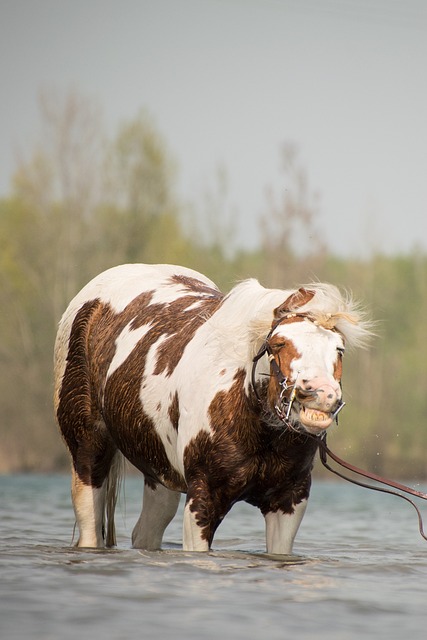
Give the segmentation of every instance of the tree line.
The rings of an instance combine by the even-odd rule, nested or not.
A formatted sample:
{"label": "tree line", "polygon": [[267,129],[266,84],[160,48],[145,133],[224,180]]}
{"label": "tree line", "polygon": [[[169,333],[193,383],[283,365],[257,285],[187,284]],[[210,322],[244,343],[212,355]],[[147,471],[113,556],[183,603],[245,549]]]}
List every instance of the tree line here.
{"label": "tree line", "polygon": [[[177,191],[176,167],[165,141],[149,114],[143,111],[132,120],[121,125],[113,137],[106,136],[99,110],[85,98],[73,93],[65,97],[45,96],[41,102],[42,140],[18,164],[8,193],[0,201],[0,416],[0,472],[53,471],[68,468],[68,456],[54,423],[52,403],[53,382],[52,357],[57,324],[70,299],[92,276],[113,265],[129,262],[166,262],[187,265],[208,275],[225,291],[242,278],[256,277],[267,287],[290,288],[317,278],[351,290],[377,322],[377,337],[369,349],[346,355],[343,385],[347,405],[329,440],[330,446],[349,460],[374,471],[400,477],[427,478],[427,430],[424,424],[427,413],[427,347],[425,321],[427,314],[427,256],[420,252],[392,257],[374,253],[364,261],[330,255],[316,226],[319,203],[295,147],[287,143],[282,150],[284,194],[270,194],[259,217],[259,244],[255,250],[238,250],[233,242],[233,223],[225,208],[221,178],[216,196],[211,198],[202,217],[195,203],[183,202]],[[312,238],[302,256],[294,250],[299,234]]]}

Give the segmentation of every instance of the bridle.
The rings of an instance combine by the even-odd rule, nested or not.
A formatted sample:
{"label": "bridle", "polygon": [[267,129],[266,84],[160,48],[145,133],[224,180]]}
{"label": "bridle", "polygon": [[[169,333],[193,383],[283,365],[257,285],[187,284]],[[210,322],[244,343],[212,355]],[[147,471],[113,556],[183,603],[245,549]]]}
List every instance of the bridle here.
{"label": "bridle", "polygon": [[256,368],[259,361],[266,353],[274,374],[278,382],[281,387],[287,385],[287,379],[281,371],[279,366],[275,360],[269,341],[272,335],[281,322],[280,320],[273,324],[273,325],[263,342],[259,350],[252,360],[252,369],[251,376],[252,386],[256,397],[259,403],[263,403],[258,393],[255,382],[256,382],[255,376],[256,372]]}
{"label": "bridle", "polygon": [[[427,535],[424,531],[422,517],[419,509],[415,503],[403,493],[427,500],[427,494],[386,478],[359,468],[345,461],[332,452],[327,445],[326,440],[327,436],[326,431],[318,435],[299,431],[305,436],[316,441],[318,445],[320,459],[324,467],[329,471],[343,479],[359,486],[399,497],[410,503],[416,511],[418,518],[419,533],[427,541]],[[275,411],[278,417],[285,426],[295,431],[295,427],[290,423],[290,414],[296,394],[296,383],[288,384],[288,379],[282,372],[275,358],[270,345],[269,340],[277,327],[282,322],[283,317],[272,326],[272,327],[253,361],[251,377],[253,390],[258,401],[262,405],[262,401],[258,393],[255,382],[256,366],[261,357],[267,354],[271,369],[281,389],[278,401],[275,406]],[[365,483],[345,475],[330,466],[327,460],[328,456],[341,467],[353,473],[395,489],[393,490]],[[332,417],[338,422],[337,416],[346,403],[341,402]],[[307,317],[307,314],[292,313],[284,317]],[[289,397],[285,394],[291,389]]]}

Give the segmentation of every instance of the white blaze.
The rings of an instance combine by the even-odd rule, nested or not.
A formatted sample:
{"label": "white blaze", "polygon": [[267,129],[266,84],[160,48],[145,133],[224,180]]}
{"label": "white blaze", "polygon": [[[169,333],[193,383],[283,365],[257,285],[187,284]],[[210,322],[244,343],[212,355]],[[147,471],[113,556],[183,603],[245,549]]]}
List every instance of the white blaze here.
{"label": "white blaze", "polygon": [[299,381],[303,379],[310,380],[315,377],[327,377],[333,382],[334,367],[337,357],[337,349],[344,347],[342,337],[337,333],[315,325],[307,319],[302,322],[296,322],[288,324],[280,325],[273,335],[281,335],[286,340],[291,341],[301,357],[295,358],[291,364],[292,379]]}

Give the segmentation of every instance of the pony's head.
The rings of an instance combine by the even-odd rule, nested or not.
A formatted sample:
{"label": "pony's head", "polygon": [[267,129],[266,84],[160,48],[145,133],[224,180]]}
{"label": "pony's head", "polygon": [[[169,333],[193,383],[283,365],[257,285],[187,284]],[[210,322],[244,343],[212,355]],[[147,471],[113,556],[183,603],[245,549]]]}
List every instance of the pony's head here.
{"label": "pony's head", "polygon": [[327,285],[315,285],[308,288],[301,288],[292,294],[274,310],[274,319],[270,330],[259,353],[266,353],[270,363],[270,379],[267,396],[270,409],[290,428],[318,435],[330,426],[344,404],[342,400],[341,380],[345,347],[361,346],[371,334],[368,324],[362,320],[350,298],[344,298],[337,288]]}

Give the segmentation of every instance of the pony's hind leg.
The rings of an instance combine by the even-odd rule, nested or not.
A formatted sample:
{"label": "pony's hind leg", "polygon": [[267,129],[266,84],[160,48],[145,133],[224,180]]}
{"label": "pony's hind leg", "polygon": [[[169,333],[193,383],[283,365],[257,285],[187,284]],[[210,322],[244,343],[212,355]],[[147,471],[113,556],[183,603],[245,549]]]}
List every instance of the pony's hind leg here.
{"label": "pony's hind leg", "polygon": [[79,538],[77,542],[77,547],[94,547],[96,548],[104,546],[104,517],[106,494],[106,482],[100,487],[96,487],[86,483],[82,480],[73,467],[72,474],[71,495],[77,524],[79,532]]}
{"label": "pony's hind leg", "polygon": [[104,446],[94,450],[93,446],[81,443],[73,455],[72,483],[71,488],[72,499],[79,535],[77,546],[98,548],[115,545],[114,513],[118,490],[119,478],[121,471],[119,463],[122,459],[121,454],[115,450],[109,442],[104,442]]}
{"label": "pony's hind leg", "polygon": [[143,507],[139,518],[132,532],[132,541],[133,547],[149,550],[157,550],[161,548],[164,531],[175,515],[180,501],[180,493],[167,489],[162,485],[158,484],[151,488],[146,482],[144,486],[143,503]]}
{"label": "pony's hind leg", "polygon": [[78,547],[93,547],[112,546],[114,542],[114,511],[118,473],[118,467],[115,463],[118,458],[117,449],[102,418],[100,392],[102,388],[105,375],[101,366],[104,361],[100,358],[93,360],[89,353],[89,345],[96,345],[96,335],[90,336],[99,313],[102,309],[99,299],[86,303],[77,309],[71,306],[61,320],[55,345],[55,388],[54,399],[57,422],[72,458],[73,465],[72,478],[72,498],[79,532]]}
{"label": "pony's hind leg", "polygon": [[79,532],[78,547],[113,547],[116,543],[114,520],[114,515],[122,471],[122,465],[123,457],[118,451],[114,452],[109,451],[104,461],[103,472],[101,476],[99,468],[93,467],[91,474],[78,472],[79,465],[74,464],[72,470],[71,493],[76,521]]}

